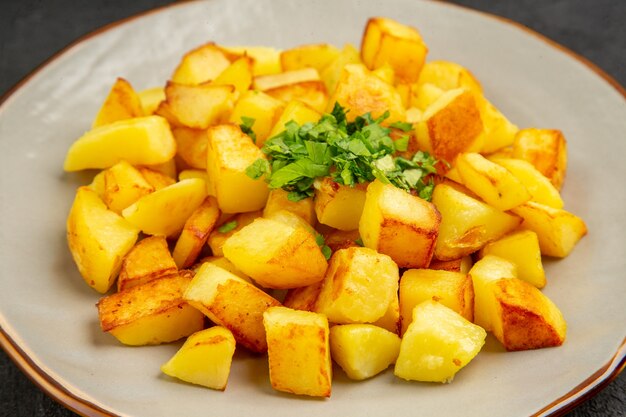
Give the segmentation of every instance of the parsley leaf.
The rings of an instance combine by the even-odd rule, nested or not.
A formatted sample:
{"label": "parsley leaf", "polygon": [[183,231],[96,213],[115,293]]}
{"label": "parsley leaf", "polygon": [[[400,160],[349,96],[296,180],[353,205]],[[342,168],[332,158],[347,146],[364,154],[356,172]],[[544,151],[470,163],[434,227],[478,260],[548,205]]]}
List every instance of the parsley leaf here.
{"label": "parsley leaf", "polygon": [[236,220],[235,220],[225,223],[218,228],[218,232],[223,233],[227,233],[233,230],[237,227],[238,223]]}
{"label": "parsley leaf", "polygon": [[395,122],[389,125],[391,128],[395,128],[403,131],[404,132],[408,132],[412,130],[413,129],[413,125],[411,123],[405,122]]}
{"label": "parsley leaf", "polygon": [[270,173],[270,167],[269,162],[265,159],[259,157],[254,163],[247,167],[246,172],[247,176],[253,179],[257,179],[266,174]]}
{"label": "parsley leaf", "polygon": [[243,133],[248,134],[246,135],[250,136],[254,143],[256,143],[256,135],[252,128],[255,122],[255,119],[250,117],[242,116],[241,118],[242,124],[239,125],[239,126]]}

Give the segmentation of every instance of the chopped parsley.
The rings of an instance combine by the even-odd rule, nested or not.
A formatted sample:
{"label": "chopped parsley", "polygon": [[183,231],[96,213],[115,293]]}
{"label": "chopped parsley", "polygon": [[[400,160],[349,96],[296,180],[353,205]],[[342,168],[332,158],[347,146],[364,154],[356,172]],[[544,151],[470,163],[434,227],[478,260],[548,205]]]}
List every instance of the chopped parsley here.
{"label": "chopped parsley", "polygon": [[250,117],[242,116],[241,119],[242,123],[239,126],[242,132],[249,136],[250,136],[254,143],[256,143],[256,135],[252,128],[255,122],[255,119]]}
{"label": "chopped parsley", "polygon": [[[430,201],[434,185],[432,179],[427,179],[432,174],[436,172],[435,165],[438,161],[425,152],[418,152],[410,159],[393,156],[394,152],[407,150],[409,137],[402,137],[394,142],[389,135],[391,131],[388,127],[382,126],[382,122],[389,116],[388,112],[374,120],[369,113],[357,117],[351,122],[347,121],[345,110],[337,102],[332,112],[324,115],[317,123],[307,123],[301,126],[292,121],[286,123],[284,131],[266,141],[262,149],[268,158],[255,161],[246,171],[247,175],[255,180],[264,176],[271,189],[281,188],[288,192],[289,201],[297,201],[314,195],[314,179],[328,176],[338,184],[352,186],[377,179],[386,184],[391,184]],[[390,126],[406,131],[412,128],[409,123],[394,123]]]}
{"label": "chopped parsley", "polygon": [[237,227],[238,223],[236,220],[235,220],[225,223],[218,228],[218,232],[225,234],[233,230]]}
{"label": "chopped parsley", "polygon": [[325,241],[324,236],[318,233],[316,236],[316,242],[318,246],[319,246],[321,250],[323,255],[324,255],[326,260],[329,260],[332,254],[332,251],[330,247],[325,244]]}

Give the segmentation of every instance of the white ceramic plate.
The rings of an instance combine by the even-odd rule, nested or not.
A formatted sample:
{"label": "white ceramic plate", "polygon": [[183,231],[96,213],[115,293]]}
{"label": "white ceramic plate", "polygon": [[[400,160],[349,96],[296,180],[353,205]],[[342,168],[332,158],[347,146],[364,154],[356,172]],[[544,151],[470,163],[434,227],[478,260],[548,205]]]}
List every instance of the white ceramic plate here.
{"label": "white ceramic plate", "polygon": [[[45,389],[74,409],[89,415],[174,416],[238,415],[279,416],[413,415],[520,416],[563,410],[617,371],[624,361],[626,328],[626,285],[625,208],[626,102],[621,92],[578,59],[512,23],[445,4],[412,0],[365,0],[292,2],[287,0],[217,0],[182,4],[137,18],[88,38],[65,51],[15,90],[0,107],[0,249],[3,271],[0,281],[0,338],[5,349]],[[569,169],[563,193],[567,209],[586,219],[590,232],[566,260],[546,262],[548,282],[545,292],[562,310],[569,324],[568,341],[560,348],[506,354],[491,338],[479,356],[448,385],[407,383],[393,377],[391,370],[369,381],[352,383],[337,369],[331,400],[318,400],[284,395],[271,390],[264,359],[238,353],[226,392],[218,392],[172,381],[160,375],[159,366],[175,352],[178,345],[138,348],[123,347],[110,336],[100,333],[94,305],[99,296],[84,284],[72,262],[65,241],[65,220],[76,187],[89,181],[91,174],[63,174],[62,164],[66,150],[88,127],[110,85],[118,75],[127,78],[138,90],[163,84],[184,51],[209,40],[228,45],[255,44],[281,48],[322,41],[340,45],[350,41],[358,46],[366,19],[380,14],[419,28],[432,53],[428,57],[454,60],[471,69],[483,84],[487,96],[519,126],[555,127],[564,131],[569,145]]]}

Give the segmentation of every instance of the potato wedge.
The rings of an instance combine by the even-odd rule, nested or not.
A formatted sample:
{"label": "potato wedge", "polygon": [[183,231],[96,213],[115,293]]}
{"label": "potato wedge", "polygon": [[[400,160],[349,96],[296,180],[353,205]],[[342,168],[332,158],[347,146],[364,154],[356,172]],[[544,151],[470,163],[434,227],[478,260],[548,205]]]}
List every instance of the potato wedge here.
{"label": "potato wedge", "polygon": [[160,278],[176,274],[178,269],[169,251],[166,239],[161,236],[153,236],[143,239],[134,246],[124,258],[119,275],[117,283],[117,288],[119,292]]}
{"label": "potato wedge", "polygon": [[95,119],[92,124],[92,128],[96,128],[117,121],[145,116],[140,98],[129,82],[122,78],[117,78],[102,106],[98,112]]}
{"label": "potato wedge", "polygon": [[187,268],[193,264],[200,253],[216,223],[220,215],[217,201],[214,197],[208,196],[204,201],[190,216],[187,220],[177,241],[172,254],[174,260],[179,269]]}

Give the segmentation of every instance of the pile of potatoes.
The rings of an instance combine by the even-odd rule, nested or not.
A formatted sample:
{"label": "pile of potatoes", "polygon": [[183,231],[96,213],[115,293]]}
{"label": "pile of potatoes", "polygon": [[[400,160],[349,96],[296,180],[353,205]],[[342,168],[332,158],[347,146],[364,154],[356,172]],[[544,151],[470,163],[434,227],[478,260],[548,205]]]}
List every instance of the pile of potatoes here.
{"label": "pile of potatoes", "polygon": [[[67,220],[67,239],[75,262],[86,283],[104,295],[116,284],[118,290],[102,297],[97,306],[102,329],[127,345],[162,344],[188,337],[179,351],[161,370],[168,375],[216,389],[225,389],[235,348],[245,348],[268,360],[271,385],[280,392],[327,397],[331,394],[333,360],[355,381],[373,377],[395,363],[394,375],[408,380],[448,382],[480,352],[488,330],[510,351],[562,345],[567,327],[559,309],[539,290],[547,284],[541,256],[566,257],[586,231],[583,220],[564,210],[559,191],[567,168],[566,140],[559,130],[519,129],[483,96],[479,82],[464,67],[448,61],[426,61],[428,49],[416,29],[385,18],[371,18],[366,25],[360,52],[348,44],[341,50],[326,44],[308,45],[282,51],[261,47],[228,48],[209,43],[185,54],[165,87],[136,92],[126,80],[117,79],[89,130],[69,148],[64,170],[101,169],[90,184],[79,188]],[[389,111],[385,124],[408,121],[413,128],[407,133],[392,128],[392,139],[409,135],[408,149],[397,154],[408,158],[420,149],[442,160],[431,202],[379,181],[348,188],[324,177],[316,181],[314,198],[291,202],[287,192],[246,176],[246,168],[265,155],[260,149],[267,139],[281,132],[287,122],[315,122],[337,102],[347,109],[349,119],[368,112],[375,118]],[[328,261],[321,248],[325,244],[333,251]],[[252,133],[241,127],[254,118]]]}

